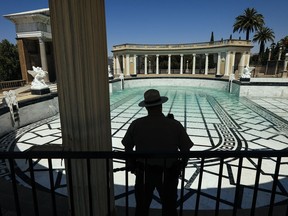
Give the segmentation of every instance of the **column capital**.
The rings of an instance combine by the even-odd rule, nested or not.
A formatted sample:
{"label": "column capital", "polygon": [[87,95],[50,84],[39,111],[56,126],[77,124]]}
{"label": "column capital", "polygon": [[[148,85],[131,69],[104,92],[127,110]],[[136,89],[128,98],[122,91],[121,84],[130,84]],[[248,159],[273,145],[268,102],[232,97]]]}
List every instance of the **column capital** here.
{"label": "column capital", "polygon": [[205,56],[208,56],[209,54],[210,53],[205,53]]}
{"label": "column capital", "polygon": [[181,54],[179,55],[182,57],[185,55]]}
{"label": "column capital", "polygon": [[196,55],[195,53],[192,54],[194,58]]}
{"label": "column capital", "polygon": [[171,54],[168,54],[168,57],[171,57]]}
{"label": "column capital", "polygon": [[159,54],[156,54],[156,57],[159,57]]}
{"label": "column capital", "polygon": [[145,55],[146,59],[148,56],[146,53]]}

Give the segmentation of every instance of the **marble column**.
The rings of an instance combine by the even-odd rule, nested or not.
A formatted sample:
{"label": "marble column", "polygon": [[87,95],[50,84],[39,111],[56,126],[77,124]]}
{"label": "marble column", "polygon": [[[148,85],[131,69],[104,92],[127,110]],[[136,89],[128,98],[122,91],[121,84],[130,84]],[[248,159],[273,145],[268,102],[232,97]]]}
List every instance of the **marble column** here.
{"label": "marble column", "polygon": [[157,53],[156,58],[156,74],[159,74],[159,56]]}
{"label": "marble column", "polygon": [[231,73],[234,73],[235,69],[235,58],[236,52],[234,51],[230,53],[232,54],[230,55],[231,57],[231,64],[232,68]]}
{"label": "marble column", "polygon": [[230,52],[228,51],[226,52],[225,67],[225,72],[224,76],[229,76],[230,72],[230,68],[231,70],[230,65]]}
{"label": "marble column", "polygon": [[180,74],[183,74],[183,54],[181,54],[180,57]]}
{"label": "marble column", "polygon": [[148,55],[145,55],[144,64],[144,71],[147,76],[147,59]]}
{"label": "marble column", "polygon": [[126,70],[125,74],[128,75],[130,75],[130,55],[128,54],[126,54]]}
{"label": "marble column", "polygon": [[208,75],[208,62],[209,64],[208,55],[209,57],[208,53],[205,53],[205,75]]}
{"label": "marble column", "polygon": [[193,54],[193,61],[192,74],[195,74],[196,62],[196,54]]}
{"label": "marble column", "polygon": [[169,54],[168,57],[168,74],[171,74],[171,54]]}
{"label": "marble column", "polygon": [[122,58],[122,62],[123,68],[122,73],[125,74],[126,74],[126,66],[125,57],[123,53]]}
{"label": "marble column", "polygon": [[[47,59],[46,51],[45,42],[42,38],[37,39],[39,40],[40,55],[41,61],[41,67],[43,70],[48,72],[49,74],[48,70]],[[44,79],[47,83],[49,80],[49,75],[47,74]]]}
{"label": "marble column", "polygon": [[120,56],[116,55],[116,71],[114,73],[119,75],[121,73],[121,69],[120,64],[119,57]]}
{"label": "marble column", "polygon": [[240,77],[242,75],[245,64],[245,60],[246,56],[244,51],[242,54],[241,52],[241,55],[238,67],[238,73]]}
{"label": "marble column", "polygon": [[134,72],[132,73],[137,74],[137,55],[134,55]]}
{"label": "marble column", "polygon": [[[104,0],[83,0],[79,1],[63,0],[49,0],[50,16],[51,21],[54,53],[57,76],[59,109],[61,117],[61,122],[63,149],[69,151],[112,151],[111,130],[108,72],[106,26],[105,15]],[[72,182],[67,178],[68,192],[73,189],[73,201],[68,194],[70,205],[74,210],[74,216],[95,215],[113,215],[114,205],[114,191],[113,175],[107,176],[106,170],[107,168],[105,160],[94,159],[90,161],[90,168],[88,171],[86,159],[71,159],[71,169],[66,171],[67,175],[71,175]],[[112,161],[109,159],[110,174],[112,170]],[[110,205],[106,202],[110,196]],[[90,181],[92,187],[88,187]],[[111,194],[107,193],[108,188]]]}
{"label": "marble column", "polygon": [[222,73],[220,72],[221,66],[221,52],[218,53],[217,64],[217,75],[220,75]]}

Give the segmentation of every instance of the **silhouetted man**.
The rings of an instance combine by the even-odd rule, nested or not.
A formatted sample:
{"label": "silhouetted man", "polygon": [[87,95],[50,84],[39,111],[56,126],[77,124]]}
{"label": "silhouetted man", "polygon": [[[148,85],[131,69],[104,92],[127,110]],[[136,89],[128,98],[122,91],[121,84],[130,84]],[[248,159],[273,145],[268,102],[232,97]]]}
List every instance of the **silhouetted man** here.
{"label": "silhouetted man", "polygon": [[[162,112],[162,104],[166,102],[168,98],[160,95],[158,91],[154,89],[150,89],[144,93],[144,100],[138,104],[141,107],[147,107],[148,115],[132,122],[127,131],[122,141],[126,151],[133,151],[134,147],[137,152],[144,152],[148,153],[152,152],[167,153],[165,152],[189,151],[193,144],[181,123],[171,118],[165,117]],[[150,204],[151,203],[154,189],[156,188],[160,197],[162,205],[162,216],[177,216],[177,191],[178,179],[181,171],[181,167],[185,167],[188,161],[178,160],[177,158],[157,159],[151,158],[146,161],[140,159],[135,161],[127,160],[127,168],[131,170],[136,176],[135,188],[136,208],[135,216],[148,216]]]}

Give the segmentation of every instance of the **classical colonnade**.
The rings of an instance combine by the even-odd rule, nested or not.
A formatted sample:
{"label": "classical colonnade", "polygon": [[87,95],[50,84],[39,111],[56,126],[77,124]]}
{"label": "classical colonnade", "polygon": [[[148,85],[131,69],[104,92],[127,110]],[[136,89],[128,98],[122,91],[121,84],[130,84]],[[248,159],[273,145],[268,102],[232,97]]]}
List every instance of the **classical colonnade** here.
{"label": "classical colonnade", "polygon": [[[217,56],[216,65],[216,75],[220,75],[229,76],[233,71],[238,70],[246,65],[249,65],[250,57],[250,50],[252,46],[250,41],[236,40],[223,40],[214,42],[188,44],[170,45],[148,45],[128,44],[118,45],[113,47],[113,62],[114,74],[118,74],[122,73],[127,76],[133,74],[137,74],[139,64],[137,58],[144,56],[144,75],[151,73],[151,66],[148,62],[148,57],[152,57],[156,58],[154,67],[155,71],[155,74],[160,74],[159,61],[159,56],[168,56],[168,61],[167,74],[171,74],[171,56],[180,56],[179,68],[179,74],[189,73],[196,74],[196,66],[197,56],[204,55],[205,59],[204,74],[208,76],[209,55]],[[192,68],[188,68],[188,61],[185,66],[184,59],[185,56],[192,56]]]}

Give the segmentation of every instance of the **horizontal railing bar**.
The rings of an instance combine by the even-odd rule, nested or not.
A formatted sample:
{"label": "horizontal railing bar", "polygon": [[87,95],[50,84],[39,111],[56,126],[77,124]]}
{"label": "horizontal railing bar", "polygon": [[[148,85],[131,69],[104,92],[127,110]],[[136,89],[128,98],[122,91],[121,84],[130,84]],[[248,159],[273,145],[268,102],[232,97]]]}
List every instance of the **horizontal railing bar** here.
{"label": "horizontal railing bar", "polygon": [[230,158],[232,157],[239,158],[243,157],[248,158],[273,157],[288,157],[288,150],[264,150],[242,151],[201,151],[179,152],[160,152],[162,153],[154,152],[147,152],[143,153],[137,152],[127,152],[105,151],[36,151],[14,152],[0,152],[0,158],[11,159],[25,159],[29,158],[56,159],[105,159],[109,158],[118,159],[132,158],[130,159],[141,158],[180,158],[184,157],[191,158]]}

